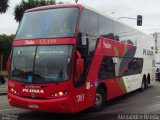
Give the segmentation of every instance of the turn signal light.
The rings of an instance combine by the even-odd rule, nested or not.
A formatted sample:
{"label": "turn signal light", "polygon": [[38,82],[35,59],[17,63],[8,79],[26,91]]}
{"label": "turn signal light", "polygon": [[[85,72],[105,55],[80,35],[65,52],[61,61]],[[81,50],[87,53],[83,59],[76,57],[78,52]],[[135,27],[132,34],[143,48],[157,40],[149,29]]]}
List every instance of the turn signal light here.
{"label": "turn signal light", "polygon": [[60,95],[58,96],[63,96],[65,94],[62,92],[57,93]]}
{"label": "turn signal light", "polygon": [[53,94],[51,94],[51,96],[56,98],[61,97],[63,97],[69,94],[68,93],[67,91],[59,91],[61,92],[57,92]]}
{"label": "turn signal light", "polygon": [[18,91],[17,91],[12,88],[9,90],[14,94],[18,94]]}

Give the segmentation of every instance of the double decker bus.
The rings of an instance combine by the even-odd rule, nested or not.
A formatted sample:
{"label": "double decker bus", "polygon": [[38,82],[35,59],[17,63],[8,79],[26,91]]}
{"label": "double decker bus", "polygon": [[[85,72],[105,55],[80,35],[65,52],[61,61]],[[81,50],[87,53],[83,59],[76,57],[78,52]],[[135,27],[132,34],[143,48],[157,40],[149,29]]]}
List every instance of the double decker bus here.
{"label": "double decker bus", "polygon": [[46,112],[65,113],[75,113],[91,107],[94,111],[102,109],[106,101],[110,100],[117,97],[135,90],[139,89],[143,90],[147,88],[155,78],[155,63],[153,45],[154,47],[154,40],[149,36],[139,31],[119,22],[88,7],[83,6],[79,4],[62,4],[60,5],[52,5],[35,8],[25,11],[23,18],[16,34],[16,36],[12,44],[12,50],[10,60],[8,87],[8,100],[11,105],[20,108]]}

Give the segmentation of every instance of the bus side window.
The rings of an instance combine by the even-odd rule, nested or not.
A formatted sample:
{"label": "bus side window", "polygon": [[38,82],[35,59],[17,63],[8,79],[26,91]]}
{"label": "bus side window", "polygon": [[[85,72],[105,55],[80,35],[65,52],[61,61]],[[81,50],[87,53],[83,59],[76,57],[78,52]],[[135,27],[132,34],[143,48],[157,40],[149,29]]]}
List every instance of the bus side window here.
{"label": "bus side window", "polygon": [[127,76],[131,75],[140,74],[142,72],[143,64],[143,59],[141,58],[122,58],[125,59],[127,65],[127,69],[125,70],[121,73],[120,72],[121,76]]}
{"label": "bus side window", "polygon": [[89,38],[88,39],[88,48],[89,46],[88,51],[88,55],[92,55],[95,51],[97,43],[97,38],[96,38],[92,36]]}
{"label": "bus side window", "polygon": [[79,33],[77,43],[77,49],[81,55],[83,59],[84,58],[85,59],[88,53],[88,48],[87,35],[85,34]]}
{"label": "bus side window", "polygon": [[79,33],[78,41],[77,50],[79,51],[82,56],[83,59],[84,57],[85,65],[85,70],[88,70],[89,66],[91,63],[91,61],[94,55],[96,48],[98,40],[98,38],[94,36],[82,33]]}
{"label": "bus side window", "polygon": [[115,73],[115,65],[113,61],[112,57],[103,57],[101,65],[99,71],[98,75],[99,79],[103,80],[106,79],[112,78],[116,76]]}

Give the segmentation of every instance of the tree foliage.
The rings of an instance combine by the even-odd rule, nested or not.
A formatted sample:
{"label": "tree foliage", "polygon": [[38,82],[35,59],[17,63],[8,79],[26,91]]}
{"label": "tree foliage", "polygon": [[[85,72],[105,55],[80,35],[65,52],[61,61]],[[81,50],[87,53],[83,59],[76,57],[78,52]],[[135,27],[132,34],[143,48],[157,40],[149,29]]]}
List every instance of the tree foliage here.
{"label": "tree foliage", "polygon": [[3,54],[4,51],[10,51],[11,49],[11,45],[13,40],[15,36],[16,35],[11,34],[11,35],[2,34],[1,36],[0,34],[0,54]]}
{"label": "tree foliage", "polygon": [[13,35],[9,35],[3,34],[1,35],[0,36],[0,54],[4,55],[3,56],[3,62],[2,60],[3,65],[2,67],[4,71],[5,70],[8,57],[9,57],[11,49],[12,41],[14,39],[15,35],[11,34]]}
{"label": "tree foliage", "polygon": [[0,53],[1,53],[6,50],[10,49],[12,41],[13,40],[15,35],[11,34],[11,35],[2,34],[1,36],[0,34]]}
{"label": "tree foliage", "polygon": [[0,0],[0,13],[5,13],[7,10],[9,6],[8,4],[8,0]]}
{"label": "tree foliage", "polygon": [[47,5],[51,5],[56,4],[55,0],[22,0],[22,2],[20,4],[16,5],[15,10],[14,8],[14,12],[15,20],[18,22],[20,22],[23,16],[25,10],[30,9],[36,7],[44,6]]}

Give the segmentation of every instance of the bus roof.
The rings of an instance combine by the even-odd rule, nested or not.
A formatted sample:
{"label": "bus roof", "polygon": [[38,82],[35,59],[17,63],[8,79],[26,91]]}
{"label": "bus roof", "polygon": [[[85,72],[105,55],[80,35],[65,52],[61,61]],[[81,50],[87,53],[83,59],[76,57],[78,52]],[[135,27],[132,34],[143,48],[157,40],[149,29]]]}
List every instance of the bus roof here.
{"label": "bus roof", "polygon": [[81,12],[83,8],[85,8],[92,11],[104,16],[104,17],[108,17],[107,18],[119,23],[126,26],[127,27],[131,28],[136,31],[141,33],[149,37],[152,37],[153,40],[154,38],[150,35],[149,35],[140,30],[133,27],[124,23],[123,23],[120,21],[108,15],[103,13],[103,12],[100,11],[95,9],[88,6],[85,6],[81,4],[57,4],[53,5],[50,5],[38,7],[26,10],[25,12],[29,12],[34,11],[42,10],[56,8],[63,8],[67,7],[65,8],[70,7],[78,7],[80,10]]}
{"label": "bus roof", "polygon": [[153,39],[154,39],[153,36],[150,35],[146,33],[141,30],[135,28],[129,25],[122,22],[117,19],[110,16],[98,10],[88,6],[82,6],[85,8],[99,14],[109,19],[115,21],[113,22],[117,22],[121,24],[126,26],[127,27],[132,28],[132,29],[145,35],[152,38]]}
{"label": "bus roof", "polygon": [[81,11],[83,7],[81,4],[56,4],[54,5],[50,5],[38,7],[26,10],[25,12],[29,12],[34,11],[42,10],[56,8],[64,8],[67,7],[65,8],[70,7],[76,7],[80,8]]}

